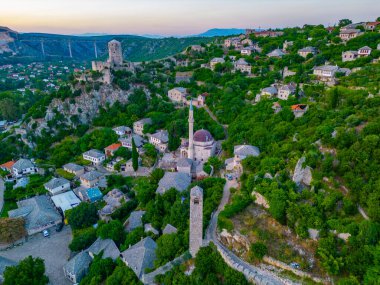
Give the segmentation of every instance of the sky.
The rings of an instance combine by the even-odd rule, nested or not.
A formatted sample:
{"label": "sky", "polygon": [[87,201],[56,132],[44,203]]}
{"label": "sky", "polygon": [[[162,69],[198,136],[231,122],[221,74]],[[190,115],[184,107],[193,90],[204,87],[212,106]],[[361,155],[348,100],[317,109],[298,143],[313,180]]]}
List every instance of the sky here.
{"label": "sky", "polygon": [[365,21],[374,20],[380,16],[380,0],[233,0],[0,0],[0,26],[5,26],[20,32],[44,32],[66,34],[97,33],[120,34],[188,35],[201,33],[212,28],[259,28],[301,26],[305,24],[335,24],[339,19],[347,18],[357,21]]}

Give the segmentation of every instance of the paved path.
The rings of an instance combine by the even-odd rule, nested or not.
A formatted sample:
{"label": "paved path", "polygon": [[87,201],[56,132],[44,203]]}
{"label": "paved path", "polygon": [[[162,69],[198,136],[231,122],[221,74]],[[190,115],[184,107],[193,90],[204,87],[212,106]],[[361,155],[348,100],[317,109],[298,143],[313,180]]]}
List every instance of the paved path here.
{"label": "paved path", "polygon": [[1,215],[4,203],[4,197],[5,185],[3,179],[0,178],[0,213]]}
{"label": "paved path", "polygon": [[50,238],[44,238],[41,232],[28,238],[28,241],[19,246],[4,251],[0,251],[0,256],[2,256],[17,262],[25,258],[30,255],[35,258],[39,257],[45,260],[46,275],[49,277],[49,285],[73,285],[70,281],[63,276],[63,268],[70,256],[70,251],[68,246],[72,238],[71,227],[65,226],[62,231],[57,233],[53,226],[50,230]]}
{"label": "paved path", "polygon": [[218,124],[223,127],[224,132],[225,136],[225,139],[227,139],[228,135],[228,130],[227,132],[228,125],[224,125],[219,122],[217,118],[208,107],[208,106],[205,105],[204,108],[206,111],[214,121]]}
{"label": "paved path", "polygon": [[227,264],[240,272],[242,272],[249,281],[261,285],[267,285],[271,284],[276,285],[285,284],[285,281],[268,271],[266,271],[250,264],[241,259],[237,256],[220,242],[217,237],[217,222],[219,213],[223,210],[226,204],[228,203],[230,195],[230,188],[239,186],[236,180],[228,181],[227,182],[224,187],[222,200],[216,212],[212,216],[209,226],[206,232],[206,238],[205,242],[208,243],[211,241],[215,244],[219,252]]}

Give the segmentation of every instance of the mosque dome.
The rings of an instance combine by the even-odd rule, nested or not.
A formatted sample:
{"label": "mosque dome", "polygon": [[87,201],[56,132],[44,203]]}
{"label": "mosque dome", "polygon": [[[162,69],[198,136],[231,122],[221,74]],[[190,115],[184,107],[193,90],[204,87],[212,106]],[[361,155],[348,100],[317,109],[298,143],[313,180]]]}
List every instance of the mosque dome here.
{"label": "mosque dome", "polygon": [[209,131],[202,129],[200,130],[199,130],[194,133],[194,138],[193,136],[194,142],[198,142],[202,143],[206,142],[210,142],[214,140],[212,136]]}

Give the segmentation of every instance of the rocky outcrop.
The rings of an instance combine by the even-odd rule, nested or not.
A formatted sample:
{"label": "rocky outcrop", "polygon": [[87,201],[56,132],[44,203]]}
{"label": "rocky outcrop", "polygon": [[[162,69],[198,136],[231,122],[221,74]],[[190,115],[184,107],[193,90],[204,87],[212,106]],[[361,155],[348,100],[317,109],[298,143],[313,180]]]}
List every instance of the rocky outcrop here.
{"label": "rocky outcrop", "polygon": [[306,159],[307,158],[303,157],[298,160],[298,161],[295,168],[292,180],[299,186],[309,186],[311,185],[312,177],[312,170],[310,166],[303,167],[304,162],[305,164]]}
{"label": "rocky outcrop", "polygon": [[248,239],[244,236],[239,233],[235,233],[233,234],[229,233],[226,229],[223,229],[219,236],[222,243],[228,245],[228,247],[232,247],[235,252],[245,252],[249,251],[250,245],[250,243]]}
{"label": "rocky outcrop", "polygon": [[72,99],[68,98],[63,101],[60,99],[54,99],[49,106],[47,110],[45,119],[50,120],[54,118],[55,111],[60,113],[64,115],[64,117],[69,118],[74,115],[78,116],[80,123],[85,124],[91,122],[94,117],[98,114],[100,108],[108,105],[112,106],[114,103],[119,102],[124,104],[128,102],[128,98],[131,91],[125,91],[118,89],[113,88],[111,85],[102,85],[99,90],[92,90],[90,93],[84,92],[79,96]]}
{"label": "rocky outcrop", "polygon": [[252,194],[254,197],[255,195],[255,203],[258,205],[262,206],[267,209],[269,209],[269,204],[268,202],[264,196],[257,192],[253,191]]}

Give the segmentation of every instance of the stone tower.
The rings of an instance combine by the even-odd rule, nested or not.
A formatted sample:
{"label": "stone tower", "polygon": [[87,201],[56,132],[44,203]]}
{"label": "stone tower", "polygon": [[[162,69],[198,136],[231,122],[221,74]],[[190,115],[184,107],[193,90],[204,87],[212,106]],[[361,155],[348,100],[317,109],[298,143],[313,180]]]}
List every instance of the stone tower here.
{"label": "stone tower", "polygon": [[188,158],[192,160],[194,159],[194,149],[193,138],[194,120],[193,110],[192,99],[190,102],[189,116],[188,120],[189,128],[189,139],[188,154]]}
{"label": "stone tower", "polygon": [[108,62],[112,65],[117,66],[121,66],[123,63],[123,58],[122,47],[120,42],[115,40],[113,40],[108,43],[109,57],[109,58]]}
{"label": "stone tower", "polygon": [[189,250],[191,254],[194,258],[202,245],[203,241],[203,189],[198,186],[196,186],[191,189],[190,198],[190,223],[189,246]]}

